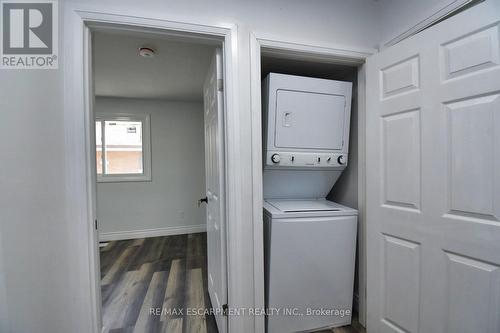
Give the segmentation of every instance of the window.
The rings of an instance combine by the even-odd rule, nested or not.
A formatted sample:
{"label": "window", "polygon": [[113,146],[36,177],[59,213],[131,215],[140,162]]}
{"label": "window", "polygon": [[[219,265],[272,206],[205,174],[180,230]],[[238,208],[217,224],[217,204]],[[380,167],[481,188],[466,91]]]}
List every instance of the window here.
{"label": "window", "polygon": [[97,182],[143,181],[151,181],[151,175],[150,126],[148,115],[101,114],[97,116],[95,125],[96,143],[96,158]]}

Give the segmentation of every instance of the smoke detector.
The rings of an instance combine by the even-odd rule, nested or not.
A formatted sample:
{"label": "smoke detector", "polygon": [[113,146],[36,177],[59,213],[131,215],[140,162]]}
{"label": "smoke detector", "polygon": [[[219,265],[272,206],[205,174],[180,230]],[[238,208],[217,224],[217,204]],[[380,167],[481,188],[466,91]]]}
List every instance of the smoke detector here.
{"label": "smoke detector", "polygon": [[146,58],[150,58],[154,57],[155,53],[154,49],[147,47],[141,47],[139,50],[139,55],[142,57]]}

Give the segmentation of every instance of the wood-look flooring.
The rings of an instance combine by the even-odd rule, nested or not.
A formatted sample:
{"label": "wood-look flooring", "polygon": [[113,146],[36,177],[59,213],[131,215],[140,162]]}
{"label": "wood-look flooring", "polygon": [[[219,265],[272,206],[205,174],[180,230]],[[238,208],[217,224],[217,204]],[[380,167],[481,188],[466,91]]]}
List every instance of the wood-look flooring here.
{"label": "wood-look flooring", "polygon": [[[218,332],[214,316],[186,315],[186,308],[211,309],[207,285],[206,233],[119,241],[113,241],[100,249],[101,271],[102,314],[104,332],[115,333],[157,333]],[[166,309],[177,309],[176,313],[165,313]]]}
{"label": "wood-look flooring", "polygon": [[[189,333],[218,332],[214,317],[186,315],[186,308],[211,308],[207,285],[206,233],[182,235],[110,242],[100,249],[101,269],[102,317],[105,333]],[[352,326],[320,331],[315,333],[366,333],[355,319]],[[182,309],[184,313],[161,313],[162,309]]]}
{"label": "wood-look flooring", "polygon": [[348,326],[345,326],[331,329],[318,331],[314,332],[315,333],[366,333],[366,332],[365,328],[360,325],[356,317],[354,317],[352,321],[352,325]]}

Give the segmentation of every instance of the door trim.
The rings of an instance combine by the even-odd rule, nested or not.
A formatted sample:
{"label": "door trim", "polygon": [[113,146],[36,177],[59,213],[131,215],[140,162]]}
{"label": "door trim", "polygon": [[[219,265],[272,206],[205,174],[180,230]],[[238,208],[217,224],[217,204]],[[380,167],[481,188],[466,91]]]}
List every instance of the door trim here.
{"label": "door trim", "polygon": [[[96,197],[95,154],[93,154],[95,142],[92,123],[93,119],[93,95],[91,55],[91,32],[104,29],[115,29],[181,36],[194,39],[219,41],[222,45],[224,54],[225,104],[224,110],[225,164],[231,159],[231,168],[226,168],[226,215],[228,221],[235,220],[241,215],[239,204],[243,198],[238,188],[241,168],[238,149],[239,133],[233,129],[239,127],[239,115],[235,108],[237,101],[236,87],[237,77],[236,65],[237,61],[236,45],[237,27],[233,25],[207,25],[116,14],[108,12],[82,9],[69,4],[64,7],[64,42],[65,48],[64,61],[64,107],[66,182],[68,188],[66,201],[67,215],[71,220],[68,224],[68,234],[75,247],[75,259],[72,267],[82,279],[75,282],[79,288],[74,291],[81,310],[77,315],[88,327],[79,329],[86,332],[100,333],[102,329],[98,235],[94,227],[96,216]],[[232,240],[240,238],[241,228],[238,223],[228,224],[227,232],[228,264],[228,303],[243,303],[239,298],[243,283],[237,280],[241,275],[236,273],[239,266],[238,249]],[[238,331],[243,319],[237,316],[228,317],[228,325]]]}
{"label": "door trim", "polygon": [[[360,241],[358,247],[360,253],[358,267],[360,273],[358,278],[361,290],[365,290],[359,296],[360,322],[366,326],[366,284],[365,195],[365,108],[365,76],[364,63],[366,58],[378,51],[373,49],[354,48],[340,45],[321,43],[314,44],[309,42],[294,40],[286,40],[273,36],[252,33],[250,36],[251,100],[252,117],[251,121],[252,131],[252,168],[253,190],[252,207],[254,219],[253,223],[254,243],[254,289],[255,307],[264,309],[264,253],[262,205],[263,201],[262,172],[262,147],[261,102],[261,54],[272,54],[287,58],[358,66],[358,102],[359,122],[358,126],[359,136],[358,202],[359,208],[358,224]],[[255,324],[255,332],[264,332],[264,317],[258,317]]]}

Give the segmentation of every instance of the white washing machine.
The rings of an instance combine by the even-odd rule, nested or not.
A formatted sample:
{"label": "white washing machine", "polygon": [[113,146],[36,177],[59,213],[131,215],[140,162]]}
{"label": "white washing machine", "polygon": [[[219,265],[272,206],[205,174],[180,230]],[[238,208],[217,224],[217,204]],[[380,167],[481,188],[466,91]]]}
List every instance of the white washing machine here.
{"label": "white washing machine", "polygon": [[266,295],[266,302],[269,315],[267,317],[267,332],[277,333],[300,332],[329,327],[336,327],[351,324],[351,319],[357,223],[357,211],[347,207],[325,200],[272,199],[264,203]]}
{"label": "white washing machine", "polygon": [[265,237],[265,298],[267,311],[266,328],[268,333],[304,332],[329,327],[336,327],[350,324],[351,320],[358,211],[324,199],[348,164],[348,153],[352,82],[346,82],[270,73],[263,83],[263,140],[264,144],[263,171]]}

